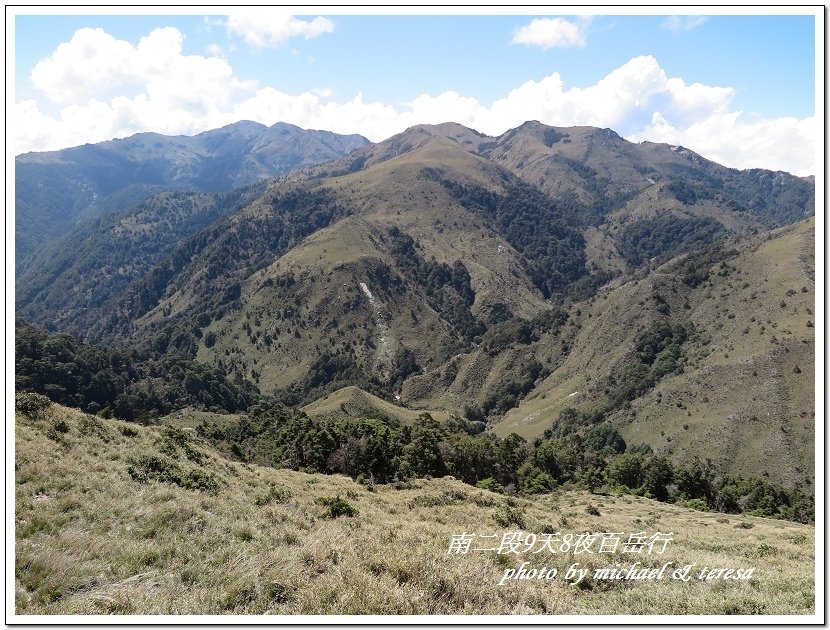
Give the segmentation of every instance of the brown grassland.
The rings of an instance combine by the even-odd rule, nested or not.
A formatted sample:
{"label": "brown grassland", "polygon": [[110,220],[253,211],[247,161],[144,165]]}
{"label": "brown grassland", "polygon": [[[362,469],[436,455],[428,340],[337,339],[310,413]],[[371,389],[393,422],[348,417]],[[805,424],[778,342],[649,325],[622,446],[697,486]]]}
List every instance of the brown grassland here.
{"label": "brown grassland", "polygon": [[[505,497],[447,478],[369,487],[346,478],[245,465],[225,460],[187,429],[148,427],[88,415],[53,405],[16,415],[15,606],[17,614],[563,614],[766,614],[803,615],[815,612],[815,531],[813,526],[761,518],[701,512],[627,495],[598,495],[564,490],[530,499]],[[555,554],[447,553],[454,534],[500,535],[519,530],[536,533],[671,532],[674,537],[663,555]],[[670,579],[642,582],[586,578],[578,587],[561,580],[509,580],[498,586],[505,571],[529,561],[528,568],[555,567],[562,572],[575,561],[590,569],[629,565],[636,560],[654,569],[672,561],[672,568],[696,562],[695,577],[687,583]],[[700,567],[755,568],[749,580],[697,580],[696,573]]]}

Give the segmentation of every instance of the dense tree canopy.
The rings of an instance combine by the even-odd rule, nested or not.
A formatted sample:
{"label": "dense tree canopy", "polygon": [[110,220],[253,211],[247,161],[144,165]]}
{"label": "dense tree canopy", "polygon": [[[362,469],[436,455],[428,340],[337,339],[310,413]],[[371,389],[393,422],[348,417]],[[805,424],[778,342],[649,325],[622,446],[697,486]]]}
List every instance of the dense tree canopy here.
{"label": "dense tree canopy", "polygon": [[244,410],[260,396],[251,385],[229,382],[221,371],[179,355],[160,355],[151,351],[127,350],[99,347],[81,343],[66,334],[50,334],[18,320],[15,333],[15,374],[17,391],[31,391],[44,394],[54,401],[93,413],[102,412],[130,420],[147,420],[187,406],[212,410],[235,411]]}

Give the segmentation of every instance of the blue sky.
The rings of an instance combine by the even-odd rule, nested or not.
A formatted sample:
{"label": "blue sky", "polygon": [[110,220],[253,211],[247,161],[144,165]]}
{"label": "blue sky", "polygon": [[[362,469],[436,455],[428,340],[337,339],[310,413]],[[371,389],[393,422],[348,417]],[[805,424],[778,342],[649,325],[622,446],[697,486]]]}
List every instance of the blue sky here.
{"label": "blue sky", "polygon": [[145,131],[190,134],[248,117],[269,125],[282,120],[306,127],[361,134],[378,141],[415,123],[455,120],[489,134],[499,134],[531,117],[553,125],[589,124],[609,126],[635,142],[646,139],[682,144],[718,161],[740,168],[763,166],[805,174],[815,172],[816,138],[821,136],[816,115],[816,18],[812,15],[719,15],[672,18],[667,15],[459,15],[314,15],[292,17],[276,10],[259,16],[33,16],[15,16],[15,99],[18,122],[16,151],[52,149]]}

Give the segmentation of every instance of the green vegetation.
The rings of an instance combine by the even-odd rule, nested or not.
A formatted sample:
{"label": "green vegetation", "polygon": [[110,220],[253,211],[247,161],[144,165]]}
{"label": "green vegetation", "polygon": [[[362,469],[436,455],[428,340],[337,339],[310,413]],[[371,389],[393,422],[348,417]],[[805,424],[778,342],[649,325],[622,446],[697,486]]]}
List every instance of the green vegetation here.
{"label": "green vegetation", "polygon": [[553,426],[545,430],[544,437],[563,437],[586,429],[581,438],[592,444],[611,446],[620,453],[625,448],[623,440],[604,418],[608,415],[648,392],[665,376],[683,370],[684,356],[684,344],[696,333],[693,324],[688,321],[655,320],[638,334],[634,342],[634,349],[614,373],[607,380],[606,396],[594,409],[582,411],[567,408],[561,412]]}
{"label": "green vegetation", "polygon": [[15,331],[15,386],[17,392],[38,392],[59,403],[79,408],[88,412],[134,420],[148,420],[187,406],[232,412],[246,409],[259,395],[253,386],[230,382],[221,371],[175,354],[162,355],[151,351],[125,350],[98,347],[81,343],[66,334],[49,334],[17,319]]}
{"label": "green vegetation", "polygon": [[[135,436],[123,435],[124,422],[103,419],[94,433],[84,429],[88,415],[53,405],[38,419],[16,414],[14,608],[17,614],[111,615],[142,614],[548,614],[814,614],[814,527],[791,522],[700,512],[631,495],[593,495],[573,489],[529,497],[504,496],[448,478],[362,486],[341,475],[308,474],[229,461],[217,455],[206,441],[190,433],[185,442],[204,456],[198,465],[187,458],[178,435],[162,427],[132,426]],[[498,537],[519,530],[539,536],[544,532],[675,532],[663,556],[638,556],[648,567],[703,562],[712,567],[756,567],[755,576],[746,582],[626,582],[624,589],[608,581],[586,579],[577,589],[561,579],[499,584],[506,570],[549,563],[563,571],[576,560],[589,571],[632,561],[631,554],[539,554],[536,547],[515,553],[478,552],[447,553],[454,536],[464,532]],[[194,468],[216,480],[215,492],[164,480],[134,480],[126,471],[137,454],[171,461],[181,468]],[[59,448],[46,433],[59,420],[67,427]],[[476,538],[474,545],[488,546],[486,539]],[[168,439],[177,446],[169,455]]]}
{"label": "green vegetation", "polygon": [[725,263],[726,259],[734,257],[736,253],[734,250],[729,250],[725,249],[718,244],[714,244],[689,254],[682,263],[682,267],[679,270],[679,275],[683,284],[693,289],[701,285],[709,279],[712,269],[718,263]]}
{"label": "green vegetation", "polygon": [[629,264],[635,267],[655,257],[676,255],[685,251],[711,243],[724,232],[723,225],[711,219],[694,217],[683,219],[666,213],[652,218],[640,220],[629,224],[622,230],[619,241],[621,254]]}
{"label": "green vegetation", "polygon": [[480,186],[458,184],[450,180],[443,180],[443,185],[451,192],[461,205],[491,221],[503,238],[520,253],[527,272],[534,285],[548,298],[565,296],[570,286],[587,275],[584,238],[578,228],[576,207],[562,205],[574,202],[567,200],[556,202],[535,187],[519,180],[512,180],[504,195],[498,195]]}
{"label": "green vegetation", "polygon": [[733,199],[735,204],[762,218],[771,226],[782,226],[805,218],[814,214],[815,202],[815,189],[813,184],[807,180],[779,172],[774,172],[762,169],[750,169],[746,171],[728,170],[720,183],[725,197]]}
{"label": "green vegetation", "polygon": [[[16,263],[45,262],[39,247],[72,231],[78,222],[90,221],[86,229],[75,232],[82,242],[79,249],[64,241],[75,253],[68,261],[84,257],[96,239],[96,221],[102,217],[105,224],[152,193],[163,191],[227,192],[300,167],[316,164],[348,154],[352,149],[365,145],[367,139],[355,135],[345,136],[328,132],[304,130],[280,122],[272,128],[244,121],[189,137],[143,134],[96,144],[87,144],[54,152],[25,154],[15,157],[15,217]],[[71,280],[62,277],[60,283],[71,287]],[[105,264],[107,260],[99,253],[94,255]],[[45,325],[47,318],[36,322]],[[81,327],[70,332],[80,333]],[[55,255],[52,248],[47,256]],[[73,268],[72,277],[78,277]]]}
{"label": "green vegetation", "polygon": [[90,327],[97,325],[108,303],[119,298],[133,282],[138,281],[179,244],[215,222],[240,210],[264,192],[264,185],[237,189],[230,193],[205,194],[201,193],[165,192],[137,201],[128,209],[114,210],[99,218],[85,222],[46,245],[35,259],[18,271],[16,302],[17,315],[51,330],[59,330],[81,337],[88,334]]}
{"label": "green vegetation", "polygon": [[[641,440],[679,467],[696,455],[715,454],[720,472],[763,472],[790,488],[811,484],[811,465],[799,455],[812,440],[814,227],[808,222],[772,235],[759,232],[772,218],[726,189],[744,175],[714,165],[684,149],[627,143],[609,130],[555,130],[532,122],[496,140],[487,157],[467,151],[481,141],[458,126],[419,129],[330,165],[225,196],[166,191],[97,221],[100,232],[80,227],[76,246],[20,271],[38,282],[21,285],[19,299],[42,323],[106,346],[90,346],[21,328],[17,339],[18,386],[93,413],[148,421],[184,407],[231,412],[250,410],[255,403],[298,407],[352,385],[383,399],[364,406],[343,397],[325,411],[342,419],[381,415],[409,422],[422,410],[455,415],[449,434],[481,440],[485,425],[503,437],[515,430],[531,443],[549,427],[551,441],[580,438],[579,453],[632,454],[624,441]],[[606,467],[588,458],[583,467],[562,462],[546,464],[521,458],[512,465],[465,473],[469,484],[490,480],[506,489],[530,493],[571,482],[597,491],[609,482]],[[414,474],[454,474],[451,461],[411,446],[411,434],[392,453],[389,471],[362,464],[356,474],[405,479]],[[233,456],[282,466],[290,448],[268,433],[272,446],[227,440]],[[809,200],[810,181],[757,172],[760,187],[790,191],[788,213]],[[327,470],[329,450],[321,462],[298,453],[296,466]],[[334,450],[365,433],[333,434]],[[722,456],[729,442],[740,445],[733,465]],[[759,454],[780,446],[782,457],[759,461]],[[56,443],[66,437],[60,426],[49,427]],[[142,193],[137,189],[117,191],[120,200]],[[755,195],[749,182],[740,195]],[[324,170],[342,174],[326,180]],[[647,490],[658,497],[660,483]]]}
{"label": "green vegetation", "polygon": [[[812,214],[813,183],[780,173],[726,170],[680,147],[628,143],[609,130],[553,129],[532,122],[487,143],[459,126],[421,127],[323,167],[224,195],[162,190],[164,163],[132,164],[156,183],[122,187],[121,170],[101,168],[98,207],[88,206],[90,190],[21,183],[24,205],[43,201],[42,211],[78,228],[20,266],[17,305],[25,317],[16,322],[16,607],[28,612],[333,612],[673,612],[774,613],[811,610],[810,544],[814,514],[811,450],[814,437],[815,223],[810,220],[769,233],[764,229]],[[450,557],[445,550],[450,532],[521,528],[530,531],[639,531],[682,527],[690,557],[672,556],[675,561],[765,565],[765,576],[732,589],[660,584],[649,590],[588,579],[577,588],[489,583],[525,556]],[[230,169],[201,171],[199,185],[219,185]],[[53,164],[36,177],[59,177]]]}
{"label": "green vegetation", "polygon": [[[417,253],[419,245],[412,237],[401,232],[398,228],[393,226],[389,231],[392,241],[390,249],[398,269],[421,290],[425,292],[429,305],[446,321],[451,325],[458,335],[469,341],[482,333],[486,327],[471,314],[470,309],[475,299],[475,294],[470,284],[470,274],[462,261],[458,260],[451,266],[444,263],[438,263],[434,258],[426,260]],[[397,276],[385,282],[380,278],[380,286],[389,286],[392,291],[403,291],[404,287]]]}
{"label": "green vegetation", "polygon": [[273,262],[275,258],[310,234],[350,214],[351,210],[341,205],[331,190],[324,189],[312,191],[301,188],[269,193],[262,201],[266,210],[243,221],[228,219],[216,222],[175,248],[168,258],[154,267],[139,281],[133,284],[113,306],[111,316],[89,334],[92,338],[102,340],[129,335],[129,322],[150,312],[171,287],[181,287],[192,281],[192,291],[200,298],[191,302],[188,308],[157,327],[150,341],[158,352],[174,350],[193,356],[198,348],[200,331],[194,329],[194,322],[203,326],[222,316],[229,309],[238,308],[242,281],[252,273]]}
{"label": "green vegetation", "polygon": [[197,469],[184,470],[173,461],[167,458],[150,455],[143,455],[131,459],[127,472],[132,480],[144,483],[151,481],[155,481],[171,483],[186,489],[215,492],[217,483],[213,477]]}
{"label": "green vegetation", "polygon": [[767,481],[717,474],[710,462],[694,462],[687,466],[674,466],[667,458],[653,455],[648,448],[629,449],[617,432],[599,416],[587,418],[570,409],[562,413],[559,420],[545,436],[530,442],[515,434],[502,439],[489,434],[472,435],[436,421],[426,414],[411,426],[388,420],[332,420],[295,414],[284,408],[260,405],[240,420],[220,423],[201,421],[196,427],[197,434],[209,440],[218,450],[243,461],[308,472],[337,473],[380,484],[449,475],[480,488],[511,494],[533,495],[550,492],[559,486],[582,487],[594,492],[603,487],[669,502],[704,501],[707,509],[810,522],[814,517],[813,499],[798,490],[788,490]]}
{"label": "green vegetation", "polygon": [[682,356],[684,344],[695,333],[693,324],[688,321],[679,321],[657,320],[640,333],[635,341],[634,356],[623,368],[616,380],[616,387],[609,397],[606,410],[610,410],[645,393],[665,376],[682,368]]}
{"label": "green vegetation", "polygon": [[499,415],[516,406],[519,400],[532,390],[538,379],[543,378],[547,375],[541,363],[535,357],[531,356],[521,360],[518,366],[489,392],[482,403],[482,414],[486,416],[492,413]]}
{"label": "green vegetation", "polygon": [[337,518],[342,516],[353,517],[359,515],[359,510],[346,500],[338,496],[334,497],[318,497],[314,502],[326,508],[326,516],[329,518]]}
{"label": "green vegetation", "polygon": [[556,143],[560,141],[569,137],[567,133],[562,133],[553,128],[547,128],[544,133],[544,137],[543,141],[546,146],[551,147]]}
{"label": "green vegetation", "polygon": [[528,345],[539,340],[543,334],[549,334],[556,335],[569,318],[568,312],[557,307],[543,312],[532,320],[527,320],[520,317],[514,317],[492,324],[482,336],[482,347],[488,355],[495,356],[515,345]]}

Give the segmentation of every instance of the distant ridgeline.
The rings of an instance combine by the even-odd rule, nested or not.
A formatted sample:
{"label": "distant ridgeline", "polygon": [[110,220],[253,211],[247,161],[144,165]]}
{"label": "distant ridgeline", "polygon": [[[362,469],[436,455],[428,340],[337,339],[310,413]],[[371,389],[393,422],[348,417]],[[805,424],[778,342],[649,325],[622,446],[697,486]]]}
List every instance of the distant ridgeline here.
{"label": "distant ridgeline", "polygon": [[243,121],[191,137],[144,133],[121,139],[56,151],[24,154],[15,158],[15,198],[16,262],[19,266],[42,245],[71,231],[79,221],[92,220],[125,210],[153,193],[168,190],[199,192],[226,192],[293,170],[339,158],[369,142],[363,136],[335,134],[331,132],[305,130],[281,122],[269,127],[250,121]]}

